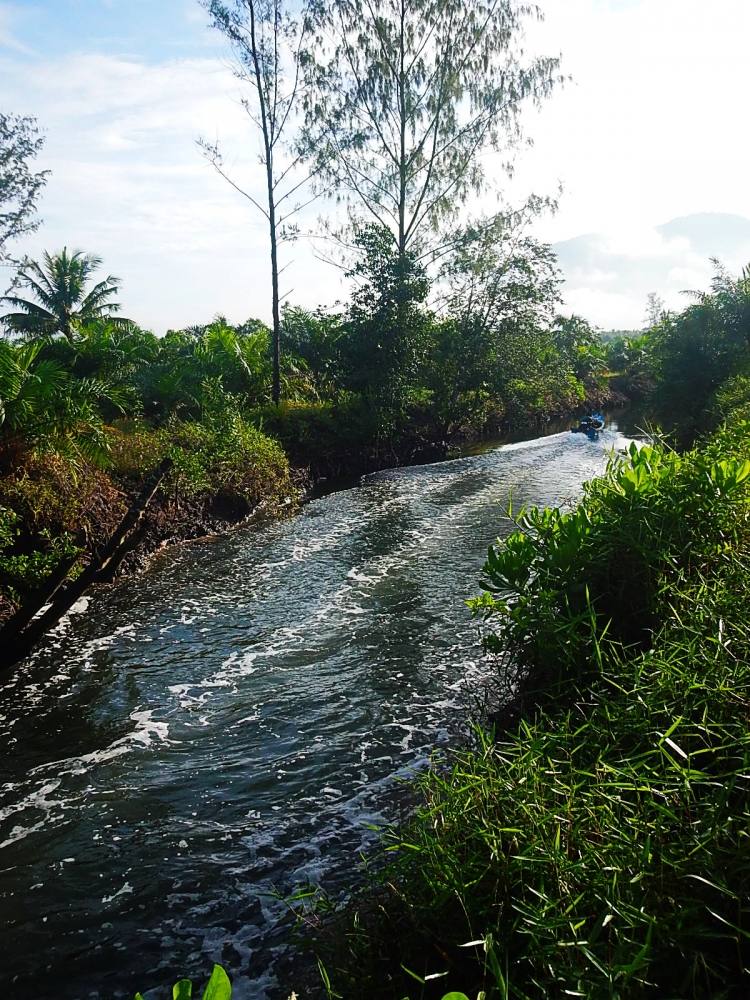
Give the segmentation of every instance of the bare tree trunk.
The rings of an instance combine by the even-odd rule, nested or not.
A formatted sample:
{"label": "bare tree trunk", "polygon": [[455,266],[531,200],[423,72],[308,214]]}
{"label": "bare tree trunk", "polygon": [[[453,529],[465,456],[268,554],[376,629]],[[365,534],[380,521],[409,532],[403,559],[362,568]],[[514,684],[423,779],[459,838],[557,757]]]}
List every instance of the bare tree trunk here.
{"label": "bare tree trunk", "polygon": [[273,360],[272,399],[274,404],[278,405],[280,401],[280,348],[281,330],[279,292],[279,276],[277,246],[277,235],[275,209],[273,194],[273,175],[271,162],[268,160],[267,171],[267,179],[269,194],[269,225],[271,245],[272,314],[273,322]]}
{"label": "bare tree trunk", "polygon": [[278,405],[280,398],[280,322],[278,256],[277,250],[278,240],[273,165],[273,139],[269,122],[268,96],[263,84],[258,43],[256,36],[256,16],[254,0],[247,4],[250,19],[251,52],[254,66],[261,121],[261,128],[264,146],[267,187],[269,229],[271,244],[272,300],[273,334],[273,362],[272,397],[274,404]]}

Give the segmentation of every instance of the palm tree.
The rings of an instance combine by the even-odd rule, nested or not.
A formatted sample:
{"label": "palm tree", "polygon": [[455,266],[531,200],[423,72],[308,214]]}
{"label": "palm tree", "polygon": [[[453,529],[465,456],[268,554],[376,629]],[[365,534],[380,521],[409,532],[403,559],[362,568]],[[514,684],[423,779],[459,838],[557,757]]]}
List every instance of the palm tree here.
{"label": "palm tree", "polygon": [[51,255],[45,252],[43,262],[29,261],[20,269],[18,277],[20,284],[33,292],[36,301],[15,296],[4,296],[0,300],[20,310],[0,317],[0,322],[10,331],[32,337],[39,336],[48,337],[61,333],[72,343],[77,332],[93,321],[103,319],[124,324],[130,321],[111,315],[119,310],[119,304],[111,300],[119,292],[119,280],[110,275],[98,282],[87,292],[86,285],[92,275],[102,264],[101,258],[78,251],[69,254],[66,247],[61,253]]}

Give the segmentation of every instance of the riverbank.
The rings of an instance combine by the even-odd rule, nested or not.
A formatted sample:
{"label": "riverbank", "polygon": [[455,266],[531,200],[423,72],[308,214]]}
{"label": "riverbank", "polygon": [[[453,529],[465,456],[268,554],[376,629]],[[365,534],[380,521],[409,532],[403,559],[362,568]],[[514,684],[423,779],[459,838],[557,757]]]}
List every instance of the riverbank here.
{"label": "riverbank", "polygon": [[659,447],[631,451],[628,461],[587,486],[582,505],[572,513],[530,510],[520,521],[521,532],[493,551],[485,570],[485,593],[473,605],[490,627],[488,647],[504,654],[498,669],[511,672],[517,712],[502,731],[477,733],[475,747],[441,755],[417,787],[422,801],[413,818],[385,836],[385,853],[369,859],[370,884],[330,920],[316,942],[332,995],[439,998],[453,989],[490,998],[579,995],[593,998],[619,996],[739,997],[747,994],[750,926],[746,832],[750,824],[750,739],[747,732],[747,691],[750,684],[750,630],[748,626],[750,531],[750,414],[744,410],[700,447],[680,455]]}

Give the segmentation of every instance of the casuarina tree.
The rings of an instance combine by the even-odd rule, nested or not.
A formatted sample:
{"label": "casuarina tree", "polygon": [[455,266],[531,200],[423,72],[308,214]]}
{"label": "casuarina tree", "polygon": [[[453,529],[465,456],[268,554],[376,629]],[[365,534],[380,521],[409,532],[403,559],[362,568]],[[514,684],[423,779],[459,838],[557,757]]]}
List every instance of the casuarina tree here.
{"label": "casuarina tree", "polygon": [[297,234],[292,220],[315,196],[305,196],[304,190],[317,166],[305,166],[302,153],[288,151],[294,146],[293,135],[299,122],[304,81],[302,72],[303,52],[308,21],[304,3],[292,12],[282,0],[200,0],[211,17],[212,24],[226,36],[236,57],[236,74],[248,89],[242,105],[259,137],[260,160],[264,171],[264,191],[257,191],[249,184],[242,184],[225,170],[220,146],[202,140],[198,143],[216,170],[262,214],[268,224],[270,243],[273,343],[272,399],[277,404],[280,398],[280,347],[281,333],[279,244]]}
{"label": "casuarina tree", "polygon": [[314,30],[307,68],[314,82],[307,104],[306,152],[327,181],[347,203],[352,222],[371,221],[390,233],[398,255],[411,250],[427,263],[455,242],[458,214],[466,198],[484,188],[486,168],[484,153],[492,149],[501,152],[493,169],[500,170],[521,138],[520,116],[523,107],[546,99],[559,80],[559,58],[525,57],[521,43],[526,18],[541,16],[537,7],[515,0],[319,0],[314,7]]}
{"label": "casuarina tree", "polygon": [[12,241],[38,228],[39,221],[36,215],[37,200],[48,176],[48,171],[33,171],[32,162],[39,154],[44,143],[34,118],[8,114],[0,112],[0,264],[13,263],[9,259],[9,247]]}

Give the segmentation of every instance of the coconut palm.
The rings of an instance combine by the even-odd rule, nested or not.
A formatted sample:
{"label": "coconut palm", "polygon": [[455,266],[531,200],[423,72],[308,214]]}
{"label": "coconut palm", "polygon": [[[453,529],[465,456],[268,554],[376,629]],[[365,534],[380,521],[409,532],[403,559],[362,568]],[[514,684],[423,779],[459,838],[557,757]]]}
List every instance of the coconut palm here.
{"label": "coconut palm", "polygon": [[51,255],[45,252],[43,262],[29,261],[19,270],[18,279],[20,285],[33,291],[34,299],[27,299],[12,295],[3,297],[0,301],[8,304],[18,310],[0,317],[0,321],[9,331],[23,334],[31,338],[38,336],[49,337],[59,333],[72,343],[79,331],[92,321],[106,319],[116,323],[128,323],[125,319],[113,316],[119,309],[119,304],[112,299],[119,292],[119,280],[110,275],[98,282],[87,292],[86,285],[102,263],[101,257],[79,251],[71,253],[64,247],[61,253]]}

